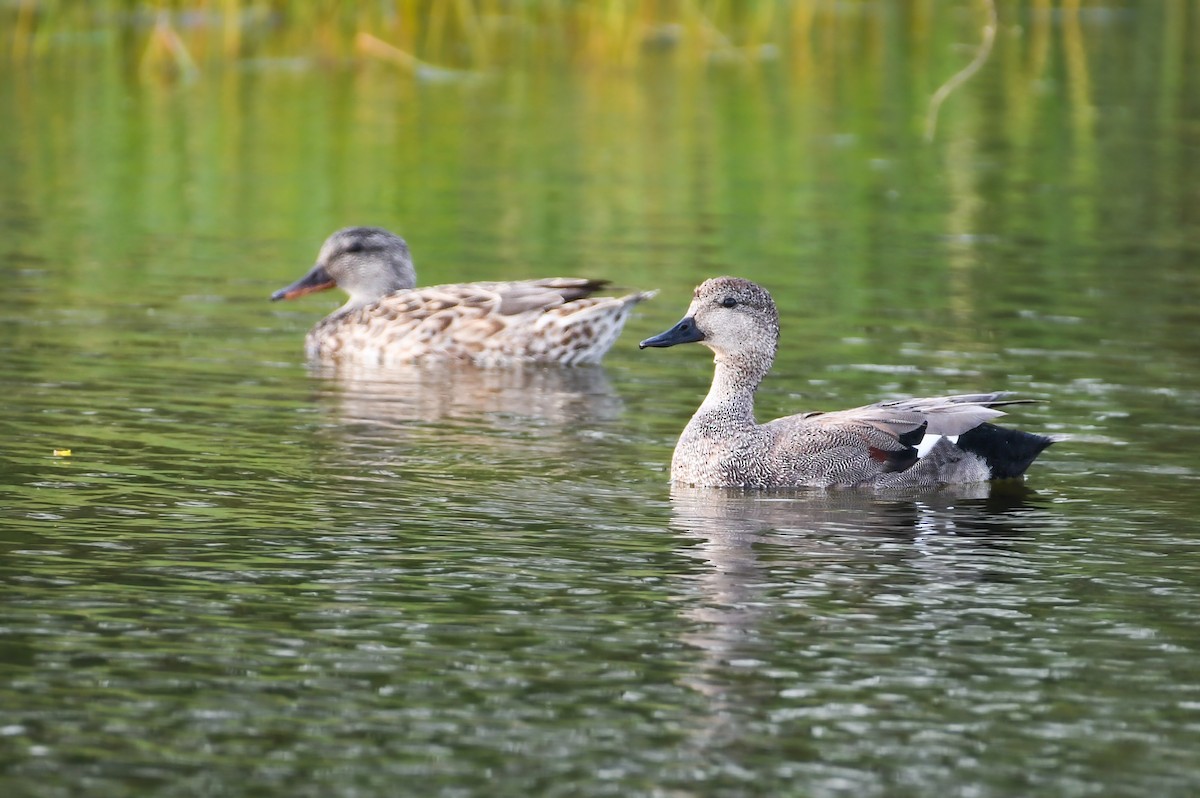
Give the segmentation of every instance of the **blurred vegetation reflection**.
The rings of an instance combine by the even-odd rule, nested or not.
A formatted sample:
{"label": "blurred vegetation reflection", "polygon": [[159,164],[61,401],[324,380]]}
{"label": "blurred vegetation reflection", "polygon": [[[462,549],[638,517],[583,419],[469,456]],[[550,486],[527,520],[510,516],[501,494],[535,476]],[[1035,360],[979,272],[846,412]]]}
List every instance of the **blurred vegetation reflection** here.
{"label": "blurred vegetation reflection", "polygon": [[[86,253],[112,253],[105,239],[133,222],[144,230],[268,237],[301,227],[312,231],[305,248],[330,231],[329,221],[393,223],[426,208],[422,225],[491,226],[503,261],[537,264],[547,241],[605,241],[604,274],[636,282],[626,254],[656,249],[651,236],[673,231],[685,247],[656,255],[655,268],[701,275],[782,255],[839,263],[845,284],[888,278],[891,254],[936,238],[947,243],[944,268],[966,269],[984,244],[1002,247],[1017,234],[1059,253],[1104,242],[1146,247],[1182,268],[1186,233],[1197,225],[1195,128],[1179,126],[1197,104],[1196,2],[1101,4],[1039,1],[1001,5],[996,46],[982,69],[944,103],[934,146],[919,138],[929,98],[976,53],[987,14],[979,2],[605,3],[397,2],[393,3],[67,2],[24,0],[1,9],[9,67],[0,81],[1,145],[18,155],[8,168],[9,198],[35,216],[79,225]],[[1063,292],[1080,283],[1078,262],[1060,275],[1051,252],[1039,273],[1048,290]],[[423,263],[469,262],[466,252],[446,252],[415,238]],[[1096,283],[1108,265],[1086,264]]]}

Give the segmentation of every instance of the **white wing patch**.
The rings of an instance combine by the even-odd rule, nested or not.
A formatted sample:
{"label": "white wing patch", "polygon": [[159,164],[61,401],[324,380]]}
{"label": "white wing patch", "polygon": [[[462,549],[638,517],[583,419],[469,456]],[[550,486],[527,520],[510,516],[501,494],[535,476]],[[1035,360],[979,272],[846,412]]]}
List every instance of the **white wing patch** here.
{"label": "white wing patch", "polygon": [[941,439],[946,438],[951,443],[956,444],[959,436],[957,435],[947,436],[926,434],[916,448],[917,450],[918,458],[922,458],[926,456]]}

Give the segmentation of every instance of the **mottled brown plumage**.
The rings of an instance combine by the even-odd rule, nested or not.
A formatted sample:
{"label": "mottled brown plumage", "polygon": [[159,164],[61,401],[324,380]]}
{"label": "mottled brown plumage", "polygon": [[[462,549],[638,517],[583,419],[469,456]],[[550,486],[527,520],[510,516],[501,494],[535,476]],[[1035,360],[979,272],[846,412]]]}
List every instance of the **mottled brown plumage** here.
{"label": "mottled brown plumage", "polygon": [[[997,407],[1025,402],[998,392],[889,401],[830,413],[811,412],[785,417],[760,425],[753,419],[754,394],[773,363],[779,340],[778,310],[768,292],[756,283],[723,276],[699,285],[685,318],[670,330],[640,343],[642,348],[701,342],[714,352],[715,372],[711,390],[682,433],[672,459],[672,482],[692,486],[790,487],[871,486],[878,488],[925,488],[1019,476],[1051,439],[993,426],[986,421],[1004,414]],[[941,437],[923,457],[918,455],[917,444],[928,434]]]}
{"label": "mottled brown plumage", "polygon": [[550,278],[519,281],[452,284],[418,288],[409,250],[404,240],[381,228],[362,227],[341,229],[326,239],[313,269],[304,277],[273,295],[272,300],[292,298],[337,285],[351,296],[345,305],[318,323],[306,336],[306,353],[313,359],[375,365],[392,365],[428,359],[467,361],[484,367],[534,361],[570,365],[597,363],[617,339],[633,306],[654,295],[646,291],[621,297],[592,297],[606,282],[581,278]]}

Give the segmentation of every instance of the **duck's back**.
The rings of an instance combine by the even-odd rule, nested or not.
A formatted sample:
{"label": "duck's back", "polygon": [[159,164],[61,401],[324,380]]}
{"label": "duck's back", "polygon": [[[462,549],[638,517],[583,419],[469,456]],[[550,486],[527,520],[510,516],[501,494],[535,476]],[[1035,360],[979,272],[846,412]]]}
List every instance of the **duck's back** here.
{"label": "duck's back", "polygon": [[[699,415],[681,437],[673,459],[672,476],[677,483],[697,485],[738,485],[752,488],[861,486],[926,489],[946,485],[1018,477],[1052,440],[1043,436],[994,426],[985,420],[1004,414],[994,407],[1026,401],[1008,399],[1005,392],[890,401],[831,413],[804,413],[737,430],[718,430]],[[917,448],[927,435],[938,440],[924,453]]]}
{"label": "duck's back", "polygon": [[570,364],[597,362],[617,339],[632,307],[650,294],[635,294],[624,297],[591,297],[592,293],[602,287],[604,282],[579,278],[551,278],[539,280],[450,284],[396,292],[365,306],[330,315],[310,331],[305,344],[310,358],[388,365],[431,359],[471,361],[479,365],[496,365],[512,362],[547,362]]}
{"label": "duck's back", "polygon": [[908,468],[916,461],[915,449],[898,443],[896,438],[870,426],[820,423],[821,415],[813,413],[787,417],[733,433],[693,428],[685,430],[678,443],[672,461],[672,480],[678,484],[715,486],[734,485],[750,488],[846,486],[873,483],[883,474]]}

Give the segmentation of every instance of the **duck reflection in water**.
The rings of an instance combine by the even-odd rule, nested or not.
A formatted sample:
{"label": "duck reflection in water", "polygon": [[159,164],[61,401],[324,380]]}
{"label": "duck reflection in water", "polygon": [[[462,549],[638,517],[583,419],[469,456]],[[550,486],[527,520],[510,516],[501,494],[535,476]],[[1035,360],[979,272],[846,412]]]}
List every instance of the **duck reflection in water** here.
{"label": "duck reflection in water", "polygon": [[[837,624],[837,616],[866,618],[881,611],[877,594],[901,595],[920,624],[923,597],[954,583],[1007,579],[990,555],[1012,555],[1028,524],[1041,516],[1032,491],[1022,485],[977,483],[910,495],[884,495],[856,490],[751,491],[672,486],[672,525],[688,541],[683,550],[702,564],[694,585],[696,593],[684,615],[694,624],[682,640],[702,653],[683,683],[711,699],[705,717],[697,724],[692,744],[702,749],[740,737],[751,697],[741,694],[745,664],[768,668],[781,627],[796,632],[797,623],[825,630],[823,637],[853,633]],[[852,639],[826,643],[844,657]],[[813,639],[809,655],[823,643]]]}
{"label": "duck reflection in water", "polygon": [[508,433],[528,433],[545,427],[566,430],[617,418],[624,407],[602,366],[550,366],[528,365],[505,368],[476,368],[471,365],[434,362],[387,367],[341,364],[311,364],[310,373],[319,380],[319,390],[336,410],[339,431],[349,437],[374,439],[405,436],[417,426],[437,425],[443,433],[499,438]]}

